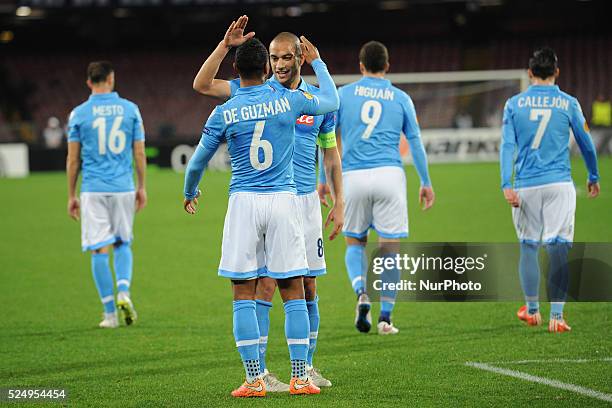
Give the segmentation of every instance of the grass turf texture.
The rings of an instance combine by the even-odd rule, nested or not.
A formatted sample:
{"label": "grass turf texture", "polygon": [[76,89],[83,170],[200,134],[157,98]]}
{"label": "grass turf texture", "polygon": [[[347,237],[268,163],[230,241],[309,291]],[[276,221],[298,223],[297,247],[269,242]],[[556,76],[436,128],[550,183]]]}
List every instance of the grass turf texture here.
{"label": "grass turf texture", "polygon": [[[261,401],[234,401],[228,393],[242,381],[244,373],[232,336],[230,283],[217,275],[223,221],[227,200],[228,173],[206,173],[199,211],[194,218],[182,212],[182,175],[153,168],[148,179],[149,205],[136,219],[134,250],[135,266],[132,294],[140,319],[134,326],[113,331],[96,328],[102,310],[90,272],[90,255],[80,253],[80,226],[66,217],[65,180],[62,173],[36,174],[24,180],[0,180],[2,203],[0,265],[2,312],[0,316],[0,387],[68,387],[70,406],[179,406],[183,407],[232,406],[366,406],[401,405],[436,406],[604,406],[605,402],[557,389],[466,367],[465,361],[493,362],[530,359],[577,358],[598,359],[612,357],[612,304],[595,303],[568,304],[567,318],[574,331],[565,335],[549,335],[544,328],[526,328],[514,316],[519,303],[398,303],[393,319],[402,332],[396,337],[358,334],[353,326],[355,299],[344,270],[344,243],[340,240],[325,244],[328,274],[319,280],[321,324],[315,364],[335,385],[318,396],[304,398],[273,394]],[[414,169],[408,168],[411,241],[486,241],[516,242],[510,212],[499,190],[498,167],[494,163],[434,165],[430,167],[438,199],[434,208],[425,214],[417,209],[417,180]],[[579,181],[575,241],[611,241],[612,159],[600,160],[603,191],[598,200],[587,200],[584,191],[585,170],[581,162],[574,161],[574,179]],[[612,365],[609,361],[580,364],[530,364],[504,367],[612,393]],[[267,366],[287,382],[290,368],[284,335],[282,302],[276,296],[272,311]],[[547,321],[548,306],[543,304],[543,315]],[[374,304],[374,319],[380,308]]]}

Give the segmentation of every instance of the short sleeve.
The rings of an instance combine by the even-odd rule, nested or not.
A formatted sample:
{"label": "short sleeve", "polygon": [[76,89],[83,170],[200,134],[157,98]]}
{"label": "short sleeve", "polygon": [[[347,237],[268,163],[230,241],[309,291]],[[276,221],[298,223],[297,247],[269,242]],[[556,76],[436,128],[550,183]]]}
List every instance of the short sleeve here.
{"label": "short sleeve", "polygon": [[80,125],[78,121],[78,116],[76,110],[74,110],[69,114],[68,127],[68,142],[80,142]]}
{"label": "short sleeve", "polygon": [[145,133],[144,128],[142,117],[138,107],[134,104],[134,113],[133,136],[133,141],[144,141],[145,137]]}
{"label": "short sleeve", "polygon": [[203,148],[211,150],[216,150],[221,142],[225,139],[224,130],[225,132],[225,126],[219,106],[215,108],[211,113],[203,128],[201,139],[199,143]]}

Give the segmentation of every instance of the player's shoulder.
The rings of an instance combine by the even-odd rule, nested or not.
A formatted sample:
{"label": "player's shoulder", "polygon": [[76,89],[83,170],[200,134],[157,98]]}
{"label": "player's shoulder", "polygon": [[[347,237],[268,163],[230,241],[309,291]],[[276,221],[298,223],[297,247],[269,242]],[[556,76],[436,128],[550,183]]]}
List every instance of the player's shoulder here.
{"label": "player's shoulder", "polygon": [[529,91],[528,89],[526,90],[513,95],[507,99],[505,104],[504,107],[506,108],[510,108],[516,106],[518,99],[525,96],[529,95]]}
{"label": "player's shoulder", "polygon": [[578,99],[574,96],[564,91],[559,88],[557,88],[557,93],[558,91],[559,95],[570,100],[571,103],[578,104],[579,106],[579,102]]}
{"label": "player's shoulder", "polygon": [[129,99],[118,96],[117,99],[124,107],[129,109],[133,111],[139,111],[139,108],[137,104]]}
{"label": "player's shoulder", "polygon": [[407,102],[412,103],[412,99],[409,94],[400,88],[392,84],[390,84],[389,88],[396,96],[397,94],[397,100],[401,102]]}
{"label": "player's shoulder", "polygon": [[89,99],[84,101],[80,104],[73,108],[69,115],[69,121],[72,121],[77,119],[81,117],[89,110],[90,110],[91,101]]}

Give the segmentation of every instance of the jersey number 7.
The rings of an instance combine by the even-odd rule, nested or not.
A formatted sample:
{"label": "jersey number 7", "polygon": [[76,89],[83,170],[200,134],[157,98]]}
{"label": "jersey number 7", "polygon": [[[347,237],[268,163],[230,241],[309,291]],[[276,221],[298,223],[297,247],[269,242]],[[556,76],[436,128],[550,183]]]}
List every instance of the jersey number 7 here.
{"label": "jersey number 7", "polygon": [[541,143],[544,134],[551,117],[552,113],[551,109],[530,109],[530,121],[537,121],[541,118],[533,141],[531,147],[533,149],[538,149]]}

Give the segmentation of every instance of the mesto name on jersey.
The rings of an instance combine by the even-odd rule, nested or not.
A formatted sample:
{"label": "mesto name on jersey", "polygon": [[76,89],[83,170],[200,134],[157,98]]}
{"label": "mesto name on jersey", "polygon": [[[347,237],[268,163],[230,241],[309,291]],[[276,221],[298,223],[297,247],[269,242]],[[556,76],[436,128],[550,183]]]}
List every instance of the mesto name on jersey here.
{"label": "mesto name on jersey", "polygon": [[119,105],[94,105],[92,108],[92,112],[93,116],[120,116],[124,114],[124,110],[123,106]]}
{"label": "mesto name on jersey", "polygon": [[359,85],[355,87],[354,95],[378,99],[394,100],[394,92],[389,89],[380,89],[367,87]]}
{"label": "mesto name on jersey", "polygon": [[284,113],[291,110],[290,103],[286,97],[282,97],[282,98],[267,102],[244,106],[238,108],[234,108],[223,110],[223,117],[226,125],[238,122],[241,120],[245,121],[250,120],[262,119],[267,117],[276,115],[280,113]]}
{"label": "mesto name on jersey", "polygon": [[523,96],[519,98],[517,103],[519,108],[527,107],[536,108],[558,108],[567,111],[569,110],[569,105],[570,101],[566,98],[559,96],[554,97],[544,96]]}

